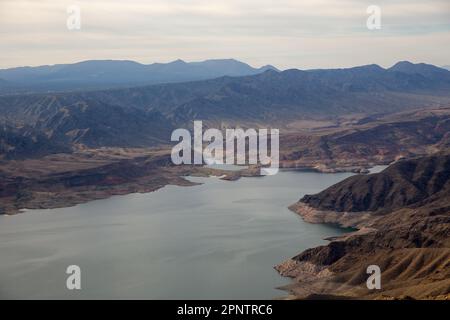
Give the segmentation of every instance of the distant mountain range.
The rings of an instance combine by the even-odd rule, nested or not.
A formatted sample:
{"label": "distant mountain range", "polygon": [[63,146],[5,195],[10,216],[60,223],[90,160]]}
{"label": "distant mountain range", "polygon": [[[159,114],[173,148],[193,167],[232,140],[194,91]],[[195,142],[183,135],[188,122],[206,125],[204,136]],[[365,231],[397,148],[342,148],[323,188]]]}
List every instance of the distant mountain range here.
{"label": "distant mountain range", "polygon": [[270,65],[259,68],[254,68],[247,64],[233,59],[218,59],[189,63],[179,60],[168,63],[141,64],[133,61],[109,60],[92,60],[76,63],[34,67],[20,67],[0,70],[0,93],[25,92],[70,91],[118,87],[124,87],[162,83],[168,83],[210,79],[225,76],[241,76],[258,74],[267,70],[278,70]]}
{"label": "distant mountain range", "polygon": [[204,120],[206,125],[223,126],[247,125],[282,126],[297,119],[322,119],[354,114],[366,115],[395,112],[416,108],[450,106],[450,71],[427,64],[413,64],[404,60],[387,69],[374,65],[343,69],[315,70],[304,71],[293,69],[281,72],[270,70],[254,75],[239,77],[226,76],[208,80],[170,84],[163,84],[130,88],[80,92],[40,94],[20,94],[0,96],[0,119],[12,125],[26,125],[46,133],[49,137],[91,147],[108,146],[146,146],[161,143],[170,143],[170,131],[176,127],[192,127],[192,120]]}

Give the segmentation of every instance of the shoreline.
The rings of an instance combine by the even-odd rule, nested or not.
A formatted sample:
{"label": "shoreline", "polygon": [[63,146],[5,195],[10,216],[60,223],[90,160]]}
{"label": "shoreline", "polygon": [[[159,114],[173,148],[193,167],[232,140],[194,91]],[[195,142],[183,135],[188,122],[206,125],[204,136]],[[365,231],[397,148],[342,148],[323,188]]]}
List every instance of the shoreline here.
{"label": "shoreline", "polygon": [[[95,166],[84,169],[74,169],[61,172],[51,172],[36,175],[34,171],[30,176],[9,174],[4,185],[0,185],[4,194],[0,194],[3,204],[0,208],[0,215],[13,215],[21,213],[21,209],[52,209],[68,207],[100,199],[104,199],[117,195],[124,195],[134,193],[144,193],[153,192],[167,185],[189,186],[194,184],[183,178],[188,175],[199,176],[217,176],[224,180],[233,181],[243,177],[260,177],[258,166],[250,166],[237,170],[227,170],[189,165],[181,166],[171,166],[167,155],[159,155],[155,157],[136,157],[118,161],[105,162]],[[326,168],[315,165],[301,167],[281,165],[280,171],[308,171],[322,173],[329,173],[348,172],[365,174],[370,172],[369,168],[385,164],[385,161],[366,168],[357,166]],[[59,157],[66,161],[66,157],[73,157],[72,161],[80,160],[76,156],[61,154],[49,159],[29,160],[33,161],[41,161],[45,164],[58,164]],[[129,176],[123,176],[127,171],[131,171]]]}
{"label": "shoreline", "polygon": [[[147,207],[151,213],[159,214],[160,217],[168,217],[169,225],[160,230],[170,230],[171,226],[175,222],[174,218],[179,221],[179,218],[200,222],[205,220],[212,221],[204,226],[217,226],[217,228],[226,228],[225,235],[230,241],[226,240],[217,242],[219,249],[226,245],[230,245],[231,250],[237,250],[234,254],[238,263],[232,262],[245,278],[246,274],[245,269],[251,266],[255,267],[252,278],[256,280],[261,279],[258,288],[262,289],[253,292],[258,298],[261,294],[266,299],[270,299],[284,296],[284,291],[274,290],[278,287],[289,283],[288,279],[280,277],[272,268],[272,264],[280,259],[283,259],[296,250],[296,241],[290,241],[293,238],[278,230],[284,230],[291,233],[293,237],[297,237],[298,233],[298,227],[303,228],[305,224],[300,221],[286,209],[288,204],[296,198],[297,192],[295,187],[310,186],[304,179],[298,179],[299,175],[294,173],[280,172],[279,177],[269,177],[263,180],[249,179],[242,179],[234,183],[228,183],[217,178],[186,178],[192,181],[205,183],[204,185],[189,189],[175,187],[171,186],[161,191],[161,198],[158,193],[145,196],[135,196],[119,198],[111,201],[114,205],[108,204],[108,200],[104,202],[98,202],[92,206],[84,206],[80,209],[68,210],[65,212],[59,210],[51,211],[41,211],[33,212],[37,214],[36,219],[31,215],[18,219],[18,223],[30,221],[41,221],[41,216],[52,225],[55,220],[58,226],[62,225],[58,221],[67,221],[66,226],[71,226],[73,219],[79,219],[77,225],[82,225],[87,227],[95,233],[94,228],[89,228],[90,224],[88,220],[102,225],[96,217],[97,208],[105,214],[99,214],[99,218],[106,222],[109,229],[109,223],[111,220],[110,210],[116,207],[122,209],[113,214],[112,217],[117,216],[117,223],[122,231],[121,221],[127,221],[125,225],[137,225],[140,230],[146,233],[148,229],[140,219],[134,219],[134,212],[138,212],[137,214],[148,222],[145,224],[165,226],[160,220],[154,220],[153,215],[147,212]],[[225,220],[219,219],[214,215],[208,214],[207,218],[197,214],[195,208],[203,207],[202,203],[209,198],[208,194],[214,194],[214,190],[220,190],[223,195],[228,195],[223,200],[232,205],[228,211],[223,211],[222,214],[230,223],[224,224]],[[254,192],[251,197],[245,191],[250,187],[260,187],[264,190],[271,187],[275,188],[280,197],[273,196],[274,199],[278,199],[275,204],[269,207],[266,214],[262,214],[266,209],[264,204],[258,204],[260,192]],[[322,238],[336,234],[337,231],[326,228],[319,228],[318,232],[310,233],[311,240],[306,240],[312,245],[318,245],[323,243]],[[265,245],[261,247],[261,243],[266,243],[271,247],[272,240],[266,238],[269,233],[273,234],[273,240],[281,239],[270,251],[273,255],[266,255]],[[187,194],[186,199],[193,199],[188,202],[195,205],[185,207],[181,200],[181,207],[177,204],[171,204],[171,200],[167,201],[169,199],[179,199],[185,195]],[[267,219],[268,215],[280,222],[283,227],[274,230],[272,224],[267,224]],[[194,223],[213,236],[217,238],[217,233],[211,228],[204,228],[202,223]],[[206,209],[205,211],[220,213],[223,207],[222,202],[214,204],[217,210]],[[257,206],[260,210],[247,206],[245,202],[250,198]],[[128,207],[133,207],[134,211],[130,211],[130,217],[120,211],[127,210]],[[151,246],[139,240],[136,244],[146,248],[151,248]],[[330,179],[337,181],[341,180],[341,175],[331,175]],[[322,175],[321,186],[326,186],[328,178]],[[222,258],[212,255],[211,257],[220,263],[216,268],[220,267]],[[263,197],[266,198],[265,202],[269,205],[272,192]],[[204,257],[208,259],[202,262],[203,258],[195,259],[201,264],[207,264],[209,257]],[[173,212],[173,216],[165,214],[166,212],[162,206],[167,206],[170,211],[168,213]],[[279,189],[274,186],[291,186],[289,190]],[[255,223],[250,223],[236,224],[236,220],[241,221],[254,221]],[[39,234],[30,231],[31,237],[39,239]],[[254,254],[260,252],[265,259],[261,259]],[[251,257],[250,263],[239,257]],[[149,202],[145,204],[147,197],[151,201],[152,197],[157,202]],[[204,253],[205,251],[203,246],[198,247],[199,252]],[[283,208],[283,215],[278,213],[277,208]],[[237,239],[238,246],[242,242],[242,247],[238,248],[234,247]],[[189,247],[185,251],[187,256],[191,256]],[[260,230],[266,232],[246,232],[247,228],[249,231]],[[16,228],[8,228],[6,223],[4,230],[13,230]],[[290,245],[288,250],[284,241],[289,241]],[[241,208],[243,212],[248,211],[248,215],[241,215]],[[178,242],[175,246],[179,247],[185,242]],[[213,190],[212,193],[205,194],[205,190]],[[175,268],[172,273],[176,274],[179,268]],[[137,207],[140,211],[135,210],[134,203],[137,203]],[[218,286],[219,292],[226,289]],[[234,196],[243,201],[235,201]],[[86,232],[83,228],[79,228],[82,233]],[[239,289],[239,282],[236,282],[236,288]],[[205,245],[208,246],[209,241],[206,239]],[[131,204],[122,206],[123,202]],[[190,217],[189,211],[193,213],[193,217]],[[227,190],[233,198],[229,198]],[[229,216],[228,212],[236,212]],[[203,220],[193,220],[190,218],[201,219]],[[249,246],[243,245],[248,241]],[[193,239],[197,239],[196,232]],[[11,223],[16,224],[12,218]],[[9,219],[4,219],[5,224]],[[238,229],[232,228],[238,225]],[[309,238],[305,234],[305,240]],[[252,295],[250,291],[249,295],[250,299]],[[82,214],[78,217],[77,212]],[[320,174],[315,174],[311,176],[317,176]],[[260,241],[253,241],[256,239],[260,239]],[[236,190],[243,190],[237,193]],[[124,234],[124,238],[129,237]],[[164,257],[161,261],[166,261]],[[112,227],[116,228],[115,223]],[[308,178],[312,175],[306,175]],[[103,209],[106,206],[107,210]],[[239,239],[242,235],[242,240]],[[282,182],[280,185],[280,178]]]}
{"label": "shoreline", "polygon": [[[283,290],[287,294],[276,299],[333,299],[337,298],[353,299],[364,298],[373,299],[398,297],[393,290],[402,290],[394,288],[385,295],[384,291],[374,295],[364,289],[361,284],[357,285],[347,279],[343,286],[339,279],[343,277],[349,277],[348,272],[341,270],[334,262],[348,252],[342,253],[341,249],[349,247],[360,239],[370,244],[373,238],[379,238],[378,232],[385,232],[380,220],[381,216],[374,215],[369,212],[342,212],[318,210],[300,201],[289,206],[288,209],[300,216],[305,222],[317,224],[329,224],[342,228],[349,228],[356,229],[341,235],[324,238],[330,242],[324,245],[313,247],[305,250],[294,257],[284,261],[274,267],[280,276],[291,279],[290,283],[273,289]],[[172,167],[171,177],[183,182],[182,186],[190,186],[202,184],[185,178],[189,176],[198,177],[213,177],[224,180],[234,181],[242,177],[253,177],[258,176],[259,169],[234,171],[225,173],[220,171],[191,167],[178,171],[181,167]],[[444,256],[446,252],[442,253],[435,248],[420,248],[412,248],[396,249],[395,253],[390,254],[382,250],[374,259],[392,259],[398,255],[407,259],[413,259],[417,256],[423,257],[431,263],[436,255]],[[354,251],[350,256],[344,259],[344,265],[349,263],[348,259],[363,258],[358,252]],[[364,274],[366,272],[358,269],[362,265],[354,266],[350,264],[349,271]],[[167,180],[167,183],[149,191],[137,192],[142,193],[153,192],[167,185],[176,185]],[[116,195],[124,195],[133,193],[126,189],[124,193],[112,194],[108,188],[109,197]],[[68,207],[66,201],[62,207]],[[28,212],[26,208],[20,212]],[[363,263],[370,263],[364,259]],[[139,180],[141,187],[143,181]],[[339,264],[343,266],[340,259]],[[406,211],[410,209],[400,209]]]}
{"label": "shoreline", "polygon": [[[399,162],[388,169],[370,178],[355,176],[315,195],[307,196],[288,208],[310,223],[331,223],[346,227],[355,227],[356,231],[327,239],[330,243],[301,251],[295,256],[282,262],[274,267],[281,275],[292,279],[291,284],[282,287],[289,295],[298,299],[333,298],[364,299],[433,299],[448,298],[450,282],[448,264],[450,257],[448,230],[450,221],[449,217],[448,176],[441,173],[448,172],[449,163],[449,155],[445,153]],[[383,282],[378,291],[367,286],[369,267],[374,265],[378,267]],[[402,198],[411,189],[416,191],[417,185],[429,188],[418,194],[410,191],[410,198]],[[415,167],[412,178],[405,173],[405,168]],[[328,208],[340,208],[340,210],[372,210],[370,211],[332,211]],[[389,189],[385,188],[381,182],[389,181]],[[427,178],[427,180],[417,180],[418,176]]]}
{"label": "shoreline", "polygon": [[[314,250],[323,246],[318,246],[309,248],[282,262],[273,267],[282,277],[291,278],[291,283],[278,288],[284,290],[287,294],[286,299],[303,299],[309,297],[314,290],[318,290],[320,286],[325,286],[327,281],[333,282],[332,278],[335,274],[327,266],[306,261],[298,261],[294,258],[307,251]],[[377,219],[369,213],[354,212],[356,213],[318,210],[304,203],[298,201],[287,208],[301,217],[305,222],[313,224],[327,224],[336,226],[342,229],[353,229],[342,235],[325,238],[330,243],[344,241],[353,236],[368,234],[377,230],[367,226]],[[327,294],[324,297],[328,299],[335,297]],[[319,296],[321,295],[313,294]]]}

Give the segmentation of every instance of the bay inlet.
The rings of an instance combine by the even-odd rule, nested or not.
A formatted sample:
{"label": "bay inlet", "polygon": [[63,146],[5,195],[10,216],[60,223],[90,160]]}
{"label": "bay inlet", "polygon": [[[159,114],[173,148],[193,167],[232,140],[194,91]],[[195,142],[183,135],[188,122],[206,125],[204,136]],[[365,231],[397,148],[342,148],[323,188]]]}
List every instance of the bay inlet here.
{"label": "bay inlet", "polygon": [[[324,238],[341,234],[346,231],[333,226],[308,224],[286,208],[305,194],[315,193],[353,174],[347,173],[326,174],[302,171],[281,171],[276,176],[242,178],[237,181],[224,181],[214,177],[189,179],[203,184],[190,187],[167,186],[153,193],[118,196],[61,209],[33,210],[14,216],[0,216],[0,298],[5,299],[189,299],[269,299],[286,295],[276,287],[287,284],[289,280],[278,275],[273,266],[305,249],[327,243]],[[78,265],[81,269],[81,290],[67,290],[65,269],[70,265]]]}

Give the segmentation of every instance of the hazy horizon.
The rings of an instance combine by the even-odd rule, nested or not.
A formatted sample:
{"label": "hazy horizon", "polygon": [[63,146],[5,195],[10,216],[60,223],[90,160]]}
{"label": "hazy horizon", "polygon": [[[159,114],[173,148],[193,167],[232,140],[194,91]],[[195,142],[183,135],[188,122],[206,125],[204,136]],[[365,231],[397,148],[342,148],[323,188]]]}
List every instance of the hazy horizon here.
{"label": "hazy horizon", "polygon": [[[373,1],[365,0],[321,1],[265,0],[227,0],[173,0],[169,2],[161,0],[134,0],[123,2],[112,0],[75,1],[69,0],[1,0],[0,5],[0,33],[3,39],[0,54],[0,69],[24,66],[34,66],[73,63],[88,60],[130,60],[145,64],[156,62],[164,63],[180,59],[187,61],[201,61],[211,59],[233,58],[255,67],[271,64],[282,70],[292,68],[304,69],[327,68],[341,68],[369,64],[377,64],[388,67],[399,61],[423,62],[441,66],[450,65],[450,22],[450,2],[443,0],[430,0],[425,3],[417,0]],[[381,8],[381,30],[369,30],[365,24],[369,15],[366,11],[368,6],[376,4]],[[67,30],[67,20],[70,15],[66,9],[75,4],[80,8],[81,30]]]}
{"label": "hazy horizon", "polygon": [[[162,61],[155,61],[147,63],[140,61],[133,60],[129,59],[110,59],[106,58],[104,59],[92,59],[62,63],[49,64],[37,65],[22,65],[10,67],[0,68],[0,70],[20,68],[25,67],[41,67],[46,66],[67,65],[81,63],[89,61],[126,61],[135,62],[144,65],[150,65],[154,63],[169,63],[181,60],[186,63],[199,63],[210,60],[235,60],[249,65],[254,68],[259,68],[270,65],[282,71],[290,69],[301,69],[295,66],[288,68],[280,68],[276,65],[269,63],[262,65],[253,65],[245,61],[233,58],[208,58],[203,60],[189,61],[180,58],[175,60],[160,62]],[[445,68],[450,67],[450,63],[446,65],[440,65],[432,63],[425,61],[419,61],[399,60],[390,65],[382,65],[375,63],[369,63],[364,65],[376,64],[386,69],[396,64],[397,62],[406,61],[413,63],[422,63],[434,65],[438,67]],[[353,65],[351,66],[338,66],[330,68],[325,68],[328,69],[350,68],[354,67],[365,66],[363,65]],[[301,70],[306,70],[323,69],[319,67],[312,67],[310,68],[304,68]]]}

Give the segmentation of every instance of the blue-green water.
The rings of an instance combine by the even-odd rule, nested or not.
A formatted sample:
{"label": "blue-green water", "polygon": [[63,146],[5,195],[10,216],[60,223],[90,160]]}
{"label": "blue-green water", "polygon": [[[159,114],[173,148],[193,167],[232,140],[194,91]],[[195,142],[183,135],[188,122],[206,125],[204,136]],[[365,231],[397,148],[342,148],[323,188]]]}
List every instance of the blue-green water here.
{"label": "blue-green water", "polygon": [[[278,175],[261,178],[243,178],[237,181],[223,181],[216,178],[190,178],[204,184],[191,187],[168,186],[152,193],[117,196],[64,209],[34,210],[16,216],[0,216],[0,298],[69,298],[204,299],[257,299],[274,298],[286,294],[275,288],[290,281],[279,276],[273,266],[307,248],[327,243],[322,238],[342,233],[342,230],[330,226],[308,224],[286,208],[305,194],[317,192],[351,175],[347,173],[330,174],[296,171],[281,171]],[[66,287],[66,267],[73,264],[81,267],[81,290],[69,291]]]}

